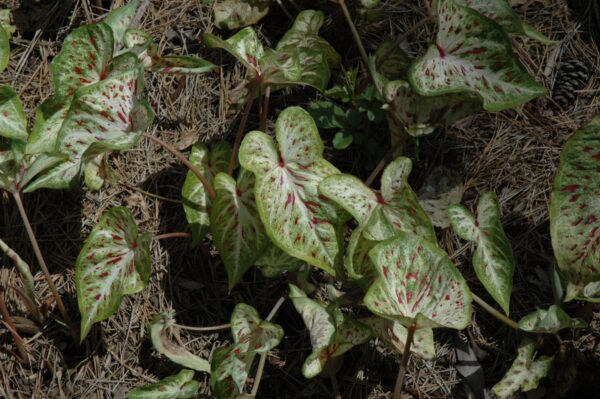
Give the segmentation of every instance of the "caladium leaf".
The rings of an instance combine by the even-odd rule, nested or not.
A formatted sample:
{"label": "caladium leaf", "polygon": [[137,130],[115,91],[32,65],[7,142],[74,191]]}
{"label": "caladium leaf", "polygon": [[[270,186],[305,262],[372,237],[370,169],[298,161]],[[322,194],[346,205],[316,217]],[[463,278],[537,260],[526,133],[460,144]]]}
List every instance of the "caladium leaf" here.
{"label": "caladium leaf", "polygon": [[366,254],[375,243],[391,238],[399,231],[411,232],[432,242],[436,242],[435,232],[427,216],[419,204],[418,200],[408,183],[408,179],[412,166],[410,159],[404,157],[400,157],[388,165],[383,173],[381,183],[381,194],[372,190],[356,177],[343,174],[331,176],[323,180],[319,185],[319,191],[350,213],[359,222],[359,227],[353,232],[346,256],[345,265],[350,277],[357,279],[366,279],[369,283],[374,276],[374,269],[370,262],[366,261]]}
{"label": "caladium leaf", "polygon": [[213,7],[214,23],[218,28],[231,30],[255,24],[263,18],[269,11],[269,6],[272,0],[219,0],[214,3]]}
{"label": "caladium leaf", "polygon": [[107,14],[103,21],[107,25],[112,29],[115,44],[122,44],[125,33],[128,29],[137,10],[139,0],[130,0],[127,5],[118,8]]}
{"label": "caladium leaf", "polygon": [[261,270],[264,277],[271,278],[277,277],[285,273],[294,271],[300,268],[305,263],[302,261],[289,255],[274,245],[269,245],[265,250],[261,256],[255,263]]}
{"label": "caladium leaf", "polygon": [[210,365],[207,360],[201,358],[193,354],[183,347],[173,342],[170,338],[169,333],[173,333],[177,334],[179,332],[173,327],[174,320],[170,315],[164,314],[158,314],[153,317],[149,327],[151,340],[155,349],[160,353],[168,358],[172,361],[183,366],[197,371],[210,372]]}
{"label": "caladium leaf", "polygon": [[551,365],[552,358],[544,356],[534,360],[535,346],[531,340],[526,340],[519,345],[517,357],[501,381],[492,387],[492,392],[501,399],[505,399],[509,398],[520,389],[525,392],[536,388],[540,380],[547,375]]}
{"label": "caladium leaf", "polygon": [[2,73],[7,66],[9,61],[10,51],[10,47],[9,43],[10,35],[15,31],[15,27],[12,25],[10,25],[10,10],[0,10],[0,73]]}
{"label": "caladium leaf", "polygon": [[586,328],[587,324],[583,319],[577,318],[571,318],[563,309],[556,305],[552,305],[547,309],[539,309],[523,317],[518,323],[521,330],[538,333],[556,333],[562,329],[571,328]]}
{"label": "caladium leaf", "polygon": [[226,40],[224,40],[214,35],[207,33],[203,33],[203,39],[207,46],[211,48],[220,48],[230,53],[250,71],[254,71],[255,74],[260,74],[258,60],[263,57],[264,49],[259,38],[253,28],[248,27],[241,30]]}
{"label": "caladium leaf", "polygon": [[11,88],[7,86],[0,86],[0,136],[13,140],[27,141],[28,136],[27,127],[27,121],[22,104],[16,92]]}
{"label": "caladium leaf", "polygon": [[499,111],[519,105],[546,93],[544,88],[529,76],[512,51],[510,39],[498,24],[469,8],[457,4],[456,0],[439,0],[436,5],[439,25],[436,43],[430,47],[425,55],[414,62],[409,71],[409,80],[413,88],[421,95],[432,96],[451,93],[465,92],[479,96],[482,100],[484,109],[491,111]]}
{"label": "caladium leaf", "polygon": [[308,85],[322,92],[326,87],[331,75],[330,69],[322,53],[310,48],[289,46],[277,51],[268,48],[262,57],[259,61],[261,72],[263,76],[263,85],[268,85],[274,90],[278,90],[287,86],[298,85]]}
{"label": "caladium leaf", "polygon": [[316,351],[329,346],[333,340],[336,328],[333,316],[329,313],[325,307],[318,302],[311,299],[301,290],[293,284],[289,284],[289,297],[298,312],[302,317],[310,335],[311,347]]}
{"label": "caladium leaf", "polygon": [[[192,231],[194,244],[201,242],[210,225],[210,208],[211,200],[202,183],[194,173],[189,171],[186,176],[182,190],[183,205],[187,220]],[[211,185],[217,173],[226,172],[231,155],[231,147],[227,142],[221,141],[214,144],[210,150],[200,141],[193,146],[189,161],[197,167]]]}
{"label": "caladium leaf", "polygon": [[495,193],[489,192],[481,196],[477,205],[477,218],[467,209],[460,205],[451,205],[448,210],[449,218],[455,232],[464,239],[475,243],[477,247],[473,256],[473,265],[478,278],[482,283],[488,292],[501,307],[508,316],[509,312],[510,299],[513,283],[513,277],[515,262],[510,243],[507,238],[502,227],[500,207]]}
{"label": "caladium leaf", "polygon": [[434,226],[445,228],[450,227],[450,222],[448,216],[448,209],[450,205],[459,204],[461,200],[464,189],[460,175],[455,170],[443,166],[435,168],[426,178],[425,181],[418,191],[419,202],[428,215]]}
{"label": "caladium leaf", "polygon": [[216,69],[216,66],[210,62],[197,57],[187,56],[163,56],[155,59],[151,66],[151,70],[155,72],[187,74],[198,74],[208,72]]}
{"label": "caladium leaf", "polygon": [[200,386],[199,382],[193,380],[194,372],[183,368],[178,374],[167,377],[155,383],[143,386],[130,391],[127,395],[127,399],[185,399],[193,397],[198,391]]}
{"label": "caladium leaf", "polygon": [[240,164],[256,175],[255,194],[259,214],[269,237],[275,244],[290,255],[312,264],[334,275],[340,248],[341,227],[345,221],[345,216],[342,211],[318,195],[317,188],[319,182],[325,177],[340,173],[337,169],[323,158],[323,145],[314,121],[306,111],[298,107],[289,107],[280,114],[276,122],[277,147],[271,137],[261,132],[256,131],[246,134],[240,148]]}
{"label": "caladium leaf", "polygon": [[113,207],[102,216],[88,237],[76,261],[75,278],[79,308],[81,316],[81,341],[85,338],[93,324],[109,317],[116,312],[124,296],[140,292],[146,285],[151,273],[151,249],[152,237],[150,233],[138,234],[137,226],[130,211],[124,207]]}
{"label": "caladium leaf", "polygon": [[254,174],[242,169],[236,182],[232,177],[224,173],[219,173],[214,180],[214,186],[217,196],[212,206],[210,221],[214,244],[217,248],[227,271],[230,290],[240,281],[243,275],[259,258],[270,243],[258,214],[254,198]]}
{"label": "caladium leaf", "polygon": [[471,293],[463,277],[444,252],[428,240],[410,233],[398,232],[395,237],[379,244],[368,253],[377,269],[379,277],[371,286],[364,299],[366,305],[374,314],[402,323],[406,328],[414,324],[416,328],[427,328],[446,327],[458,329],[466,328],[471,319]]}
{"label": "caladium leaf", "polygon": [[[372,329],[374,335],[387,343],[399,353],[403,353],[408,334],[408,330],[401,323],[374,316],[360,320]],[[433,359],[435,356],[435,347],[434,343],[433,330],[429,328],[424,328],[415,331],[412,344],[410,348],[411,352],[425,359]]]}
{"label": "caladium leaf", "polygon": [[575,133],[566,144],[562,152],[559,167],[554,182],[550,210],[550,228],[554,252],[560,269],[567,283],[565,302],[576,298],[585,300],[600,301],[600,197],[597,192],[600,182],[600,126],[600,117],[596,117],[588,126]]}

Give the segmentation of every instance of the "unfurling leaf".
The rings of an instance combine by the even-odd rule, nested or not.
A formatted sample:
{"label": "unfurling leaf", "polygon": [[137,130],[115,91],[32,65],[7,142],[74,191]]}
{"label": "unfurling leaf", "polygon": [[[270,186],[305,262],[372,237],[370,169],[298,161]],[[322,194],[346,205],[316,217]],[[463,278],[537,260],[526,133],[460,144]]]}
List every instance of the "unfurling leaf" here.
{"label": "unfurling leaf", "polygon": [[13,140],[17,140],[25,142],[28,138],[27,121],[22,104],[16,92],[11,88],[7,86],[0,86],[0,136]]}
{"label": "unfurling leaf", "polygon": [[496,384],[492,389],[493,393],[501,399],[505,399],[509,398],[520,389],[525,392],[536,388],[540,380],[547,375],[551,365],[552,358],[544,356],[534,360],[535,345],[532,341],[526,340],[519,345],[517,357],[501,381]]}
{"label": "unfurling leaf", "polygon": [[402,323],[406,328],[415,324],[416,328],[428,328],[445,327],[459,329],[465,328],[471,320],[471,293],[463,277],[449,259],[447,254],[430,241],[410,233],[398,232],[395,237],[379,244],[368,253],[379,274],[377,279],[371,286],[364,299],[366,305],[374,314]]}
{"label": "unfurling leaf", "polygon": [[139,0],[130,0],[127,5],[115,9],[106,15],[103,22],[112,29],[115,44],[119,44],[123,42],[124,36],[129,27],[138,7]]}
{"label": "unfurling leaf", "polygon": [[309,331],[313,352],[304,362],[302,373],[307,378],[312,378],[321,373],[329,360],[335,357],[339,357],[352,348],[365,342],[371,337],[371,332],[368,326],[343,314],[339,309],[328,310],[325,306],[318,302],[309,298],[304,292],[290,283],[290,291],[289,296],[298,312],[302,317],[306,326]]}
{"label": "unfurling leaf", "polygon": [[521,330],[538,333],[556,333],[562,329],[571,328],[583,328],[587,327],[587,323],[583,319],[577,318],[571,318],[563,309],[556,305],[552,305],[547,309],[540,309],[529,314],[522,318],[518,323]]}
{"label": "unfurling leaf", "polygon": [[221,29],[226,29],[231,30],[255,24],[263,18],[268,13],[271,0],[217,0],[214,4],[213,8],[214,20],[215,25]]}
{"label": "unfurling leaf", "polygon": [[435,232],[427,216],[419,204],[418,200],[408,183],[408,178],[413,164],[408,158],[400,157],[386,167],[383,173],[381,181],[381,193],[372,190],[356,177],[344,174],[336,175],[324,179],[319,185],[320,192],[326,197],[332,200],[351,214],[360,225],[353,231],[346,254],[345,265],[349,276],[355,279],[361,280],[368,285],[376,275],[375,269],[367,257],[368,251],[378,242],[391,238],[399,231],[410,232],[422,237],[431,242],[436,243]]}
{"label": "unfurling leaf", "polygon": [[174,326],[174,320],[169,315],[163,314],[158,314],[153,317],[149,327],[151,340],[155,349],[160,353],[168,358],[175,363],[197,371],[210,372],[210,365],[208,361],[193,354],[183,347],[173,342],[170,338],[170,333],[178,333]]}
{"label": "unfurling leaf", "polygon": [[[375,316],[374,316],[360,320],[371,328],[375,336],[381,339],[401,354],[404,352],[405,344],[408,334],[408,329],[398,322]],[[429,328],[423,328],[415,331],[410,350],[415,354],[425,359],[433,359],[435,356],[435,347],[434,343],[433,330]]]}
{"label": "unfurling leaf", "polygon": [[81,316],[81,341],[85,338],[93,324],[109,317],[117,311],[124,295],[134,294],[142,290],[147,284],[151,270],[151,256],[150,252],[152,240],[151,233],[138,234],[137,226],[130,211],[123,207],[114,207],[103,215],[88,237],[76,261],[75,278],[79,308]]}
{"label": "unfurling leaf", "polygon": [[477,218],[467,209],[460,205],[451,205],[448,210],[449,218],[456,233],[464,239],[475,243],[477,247],[473,256],[473,265],[478,278],[482,283],[488,292],[501,307],[508,316],[509,312],[511,291],[512,291],[515,262],[511,246],[504,232],[501,221],[500,207],[495,193],[489,191],[480,197],[477,207]]}
{"label": "unfurling leaf", "polygon": [[544,88],[529,76],[512,51],[510,39],[500,25],[469,8],[459,5],[456,0],[438,0],[436,6],[439,28],[435,44],[430,47],[425,55],[412,64],[409,73],[409,80],[412,86],[419,94],[429,96],[464,92],[479,96],[482,100],[484,109],[491,111],[499,111],[519,105],[546,93]]}
{"label": "unfurling leaf", "polygon": [[341,210],[319,196],[317,186],[325,177],[340,173],[337,169],[323,158],[323,145],[314,121],[306,111],[297,107],[291,107],[284,110],[279,116],[276,122],[276,129],[277,146],[270,136],[257,131],[246,134],[240,148],[240,162],[243,167],[256,175],[255,194],[258,211],[269,238],[279,247],[290,255],[310,263],[335,276],[341,237],[341,227],[345,221],[345,215]]}
{"label": "unfurling leaf", "polygon": [[565,301],[576,299],[600,301],[600,198],[598,191],[600,182],[600,116],[594,119],[588,126],[575,133],[566,144],[562,152],[559,167],[554,182],[550,210],[550,229],[555,256],[559,267],[567,283]]}
{"label": "unfurling leaf", "polygon": [[[211,200],[203,185],[196,175],[192,172],[188,171],[182,190],[183,205],[187,220],[192,231],[194,244],[201,242],[207,232],[210,225]],[[227,142],[221,141],[214,144],[210,151],[202,142],[198,142],[193,146],[189,161],[197,167],[211,185],[215,177],[218,173],[227,171],[228,164],[231,156],[231,147]]]}
{"label": "unfurling leaf", "polygon": [[194,372],[190,370],[183,369],[178,374],[167,377],[155,383],[143,386],[130,391],[127,395],[127,399],[185,399],[193,397],[197,392],[200,386],[199,382],[193,380]]}
{"label": "unfurling leaf", "polygon": [[425,181],[418,192],[419,202],[431,220],[433,225],[438,227],[445,228],[450,227],[450,222],[448,216],[448,209],[450,205],[459,204],[461,200],[464,190],[461,178],[455,170],[442,166],[436,168],[427,176]]}
{"label": "unfurling leaf", "polygon": [[253,174],[241,168],[237,182],[230,176],[224,173],[219,173],[214,180],[214,186],[217,196],[212,206],[210,221],[214,244],[217,248],[227,271],[230,291],[239,282],[244,274],[263,254],[270,243],[257,211],[254,198],[254,187],[255,179]]}
{"label": "unfurling leaf", "polygon": [[295,271],[305,264],[302,260],[293,257],[289,255],[276,246],[271,243],[265,250],[260,258],[254,264],[260,268],[263,275],[268,278],[273,278],[285,273]]}

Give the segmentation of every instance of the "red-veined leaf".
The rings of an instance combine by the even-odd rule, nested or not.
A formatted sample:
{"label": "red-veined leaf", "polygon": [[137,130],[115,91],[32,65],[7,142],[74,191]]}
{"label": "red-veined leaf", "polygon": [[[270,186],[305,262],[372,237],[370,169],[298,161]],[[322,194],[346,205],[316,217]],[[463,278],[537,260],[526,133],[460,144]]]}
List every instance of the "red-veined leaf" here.
{"label": "red-veined leaf", "polygon": [[196,394],[200,387],[199,382],[193,380],[194,372],[190,370],[183,369],[178,374],[167,377],[155,383],[136,388],[127,394],[127,399],[185,399],[193,397]]}
{"label": "red-veined leaf", "polygon": [[204,33],[202,37],[207,46],[211,48],[220,48],[225,50],[232,55],[250,71],[254,71],[254,74],[260,74],[258,60],[264,55],[264,49],[257,34],[252,27],[248,27],[241,30],[226,40],[220,38],[209,33]]}
{"label": "red-veined leaf", "polygon": [[116,45],[121,44],[123,40],[125,33],[129,27],[132,20],[137,10],[139,0],[130,0],[127,5],[118,8],[107,14],[103,21],[107,25],[112,29],[114,41]]}

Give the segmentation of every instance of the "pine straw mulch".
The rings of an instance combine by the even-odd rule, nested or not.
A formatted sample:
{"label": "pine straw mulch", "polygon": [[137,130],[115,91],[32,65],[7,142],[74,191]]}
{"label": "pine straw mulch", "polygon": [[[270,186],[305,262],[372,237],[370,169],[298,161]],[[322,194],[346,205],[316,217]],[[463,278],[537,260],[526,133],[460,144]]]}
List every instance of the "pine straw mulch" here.
{"label": "pine straw mulch", "polygon": [[[566,40],[558,45],[542,46],[530,40],[515,38],[516,48],[528,70],[550,89],[560,61],[578,58],[590,68],[590,82],[569,110],[557,110],[549,99],[538,99],[517,109],[494,114],[483,113],[423,139],[407,153],[416,160],[413,175],[415,188],[436,165],[445,165],[460,172],[466,184],[463,202],[472,207],[481,192],[496,190],[503,208],[503,220],[517,259],[511,317],[516,320],[536,307],[545,307],[552,303],[550,276],[552,253],[549,236],[548,206],[552,180],[562,146],[573,131],[588,122],[600,109],[600,101],[594,98],[600,82],[600,55],[597,48],[581,39],[564,1],[520,1],[519,11],[528,22],[552,37]],[[171,239],[153,246],[153,273],[148,287],[141,293],[125,298],[117,314],[96,326],[81,346],[75,345],[57,322],[51,322],[27,340],[32,367],[18,365],[4,350],[0,352],[0,396],[19,398],[122,398],[132,387],[160,379],[180,369],[157,354],[147,338],[147,325],[155,313],[175,311],[179,324],[205,326],[226,323],[235,304],[244,301],[266,315],[279,296],[286,294],[285,279],[266,280],[253,269],[229,295],[224,270],[211,248],[191,249],[185,240]],[[134,149],[110,157],[117,174],[112,185],[95,194],[81,188],[68,191],[44,191],[25,196],[26,206],[52,274],[74,318],[78,314],[73,281],[73,264],[87,234],[103,212],[115,205],[127,205],[133,212],[142,230],[157,233],[186,230],[179,192],[187,171],[169,154],[144,140]],[[193,77],[147,75],[147,95],[157,114],[152,132],[183,150],[199,138],[204,141],[233,136],[239,119],[227,108],[228,92],[240,81],[241,71],[228,56],[207,49],[197,41],[200,32],[213,30],[209,6],[198,0],[153,1],[142,21],[142,28],[150,32],[166,52],[199,54],[225,66],[219,72]],[[463,332],[436,331],[437,359],[430,361],[412,358],[406,383],[408,392],[418,398],[467,397],[465,385],[456,369],[454,348],[460,339],[469,342],[485,372],[487,387],[498,381],[514,357],[519,336],[476,307],[473,325]],[[48,66],[67,33],[79,24],[101,14],[90,0],[64,2],[58,26],[46,26],[47,34],[12,38],[11,66],[0,77],[0,84],[12,85],[21,96],[31,119],[37,104],[52,94]],[[287,331],[282,344],[270,355],[259,393],[260,398],[332,398],[328,379],[305,380],[300,373],[302,362],[311,347],[303,323],[289,303],[285,304],[275,320]],[[400,356],[376,342],[350,351],[338,375],[344,398],[386,398],[393,386]],[[564,368],[545,384],[540,397],[551,397],[572,387],[571,397],[590,397],[585,392],[600,375],[598,346],[600,330],[597,313],[590,329],[562,335],[563,345],[575,345],[577,356],[566,356]],[[391,2],[385,23],[358,22],[359,28],[370,51],[385,34],[399,34],[417,23],[424,9],[409,2]],[[0,234],[31,266],[36,264],[15,206],[5,195],[0,214]],[[346,60],[359,60],[340,12],[333,5],[323,4],[330,11],[323,32]],[[489,299],[469,267],[472,248],[447,229],[438,235],[478,295]],[[190,351],[207,358],[215,348],[227,342],[229,333],[201,334],[182,331],[181,338]],[[289,25],[284,13],[275,5],[260,29],[264,39],[274,41]],[[417,53],[433,33],[433,26],[426,26],[404,43]],[[0,270],[1,286],[20,285],[19,276],[6,258]],[[297,98],[307,102],[305,95],[294,91],[291,97],[274,96],[271,118]],[[14,315],[27,314],[11,291],[7,292],[8,305]],[[36,273],[36,286],[41,298],[51,298],[40,272]],[[359,156],[357,148],[340,153],[328,150],[335,158],[352,159]],[[203,384],[199,398],[209,395],[208,376],[197,373]],[[4,349],[12,346],[10,335],[3,329],[0,344]],[[257,114],[252,112],[249,129],[257,126]],[[574,362],[579,362],[579,374],[573,376]],[[369,170],[348,170],[365,176]],[[583,307],[570,305],[571,311],[579,312]],[[8,7],[15,8],[20,2],[8,1]]]}

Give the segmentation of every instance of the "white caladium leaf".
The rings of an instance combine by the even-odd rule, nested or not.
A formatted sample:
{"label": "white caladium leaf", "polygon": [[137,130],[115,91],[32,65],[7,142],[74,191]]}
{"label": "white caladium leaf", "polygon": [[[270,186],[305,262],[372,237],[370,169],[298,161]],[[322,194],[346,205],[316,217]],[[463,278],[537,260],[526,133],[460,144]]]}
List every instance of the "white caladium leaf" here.
{"label": "white caladium leaf", "polygon": [[270,243],[257,211],[254,198],[254,187],[255,179],[252,173],[242,169],[236,182],[233,178],[225,173],[219,173],[214,180],[214,186],[217,196],[212,205],[210,221],[214,244],[217,248],[227,271],[230,291],[239,282],[244,274],[261,256]]}
{"label": "white caladium leaf", "polygon": [[511,246],[502,228],[500,207],[495,193],[489,191],[480,197],[477,207],[477,218],[467,209],[460,205],[451,205],[448,210],[449,218],[455,232],[464,239],[476,243],[476,248],[473,258],[473,265],[478,278],[482,283],[488,292],[501,307],[508,316],[509,312],[511,291],[512,291],[515,262]]}
{"label": "white caladium leaf", "polygon": [[[196,175],[192,172],[188,171],[182,190],[183,205],[187,220],[192,231],[194,244],[201,242],[208,230],[210,225],[210,216],[211,200],[203,185]],[[219,172],[226,172],[231,155],[231,147],[227,142],[221,141],[214,144],[210,150],[200,141],[193,146],[189,161],[197,167],[212,186],[214,178]]]}
{"label": "white caladium leaf", "polygon": [[359,227],[353,232],[346,256],[345,265],[350,277],[357,279],[365,278],[370,282],[374,276],[374,268],[366,258],[366,254],[375,243],[391,238],[399,231],[411,232],[432,242],[436,242],[435,232],[427,216],[421,207],[415,194],[407,182],[412,166],[410,159],[404,157],[400,157],[388,165],[383,173],[381,183],[381,192],[375,192],[354,176],[342,174],[329,177],[323,180],[319,186],[319,191],[350,213],[359,222]]}
{"label": "white caladium leaf", "polygon": [[255,74],[260,74],[258,60],[263,57],[264,49],[259,38],[253,28],[248,27],[241,30],[226,40],[224,40],[214,35],[207,33],[203,33],[203,39],[207,46],[211,48],[220,48],[230,53],[250,71],[254,71]]}
{"label": "white caladium leaf", "polygon": [[171,316],[166,314],[158,314],[153,317],[149,327],[151,340],[155,349],[161,354],[165,356],[175,363],[197,371],[210,372],[210,365],[208,361],[193,354],[183,347],[172,341],[170,337],[170,333],[178,334],[178,330],[173,325],[175,322]]}
{"label": "white caladium leaf", "polygon": [[255,24],[263,18],[269,11],[271,0],[216,0],[213,6],[214,23],[218,28],[232,30]]}
{"label": "white caladium leaf", "polygon": [[552,358],[544,356],[534,360],[535,350],[535,346],[533,342],[529,340],[524,340],[519,347],[517,357],[501,381],[492,387],[492,391],[499,399],[506,399],[511,397],[520,389],[525,392],[536,388],[540,380],[547,375],[551,365]]}
{"label": "white caladium leaf", "polygon": [[293,284],[289,284],[289,297],[298,312],[302,317],[306,326],[309,331],[311,344],[314,352],[328,346],[332,343],[336,329],[334,317],[329,313],[325,307],[318,302],[311,299],[300,289]]}
{"label": "white caladium leaf", "polygon": [[450,221],[448,215],[448,209],[451,204],[460,204],[464,189],[460,175],[454,170],[441,166],[436,168],[426,177],[425,181],[418,191],[419,202],[428,215],[434,226],[445,228],[450,227]]}
{"label": "white caladium leaf", "polygon": [[290,255],[312,264],[335,276],[340,248],[341,228],[346,219],[344,213],[319,195],[317,188],[320,181],[326,177],[340,172],[323,158],[323,145],[314,121],[306,111],[298,107],[289,107],[280,114],[276,122],[276,129],[277,146],[271,137],[261,132],[256,131],[246,134],[240,148],[240,162],[243,167],[256,174],[255,194],[258,211],[269,238],[278,246]]}
{"label": "white caladium leaf", "polygon": [[24,113],[22,104],[16,92],[11,88],[7,86],[0,86],[0,136],[13,140],[27,141],[28,136],[26,115]]}
{"label": "white caladium leaf", "polygon": [[259,259],[254,264],[260,268],[263,275],[268,278],[272,278],[277,277],[285,273],[294,271],[299,269],[305,263],[302,261],[289,255],[274,245],[269,245],[263,252]]}
{"label": "white caladium leaf", "polygon": [[81,316],[81,341],[85,338],[93,324],[107,318],[116,312],[124,296],[140,292],[146,285],[151,273],[151,249],[152,237],[150,233],[138,234],[137,226],[130,211],[123,207],[114,207],[103,215],[88,237],[76,261],[75,278],[79,308]]}
{"label": "white caladium leaf", "polygon": [[379,244],[368,253],[377,269],[379,277],[371,286],[364,299],[366,305],[374,314],[402,323],[406,328],[413,325],[417,328],[428,328],[445,327],[459,329],[465,328],[471,320],[471,293],[463,277],[450,260],[447,254],[430,241],[410,233],[398,232],[395,237]]}
{"label": "white caladium leaf", "polygon": [[128,29],[137,10],[139,0],[130,0],[127,5],[118,8],[107,14],[103,21],[107,25],[112,29],[114,41],[116,45],[122,43],[124,38],[125,33]]}
{"label": "white caladium leaf", "polygon": [[[403,353],[408,334],[408,330],[401,323],[375,316],[360,320],[372,329],[374,335],[387,343],[399,353]],[[412,344],[410,348],[411,352],[425,359],[433,359],[435,356],[435,350],[433,330],[429,328],[424,328],[415,331]]]}
{"label": "white caladium leaf", "polygon": [[562,152],[559,167],[554,182],[550,210],[550,228],[553,248],[558,265],[567,283],[565,302],[576,298],[585,300],[600,301],[600,197],[598,191],[600,181],[600,117],[596,117],[588,126],[575,133],[566,144]]}
{"label": "white caladium leaf", "polygon": [[545,94],[546,90],[531,77],[527,73],[516,57],[512,50],[510,39],[499,25],[476,11],[460,5],[454,0],[438,0],[437,5],[439,28],[435,44],[430,47],[425,55],[412,64],[409,73],[409,80],[413,88],[421,95],[432,96],[444,94],[466,92],[480,97],[486,110],[491,111],[499,111],[522,104],[534,98]]}
{"label": "white caladium leaf", "polygon": [[587,324],[583,319],[577,318],[571,318],[563,309],[556,305],[552,305],[547,309],[539,309],[523,317],[518,323],[521,330],[538,333],[556,333],[562,329],[571,328],[586,328]]}
{"label": "white caladium leaf", "polygon": [[200,386],[199,382],[193,380],[194,372],[190,370],[183,369],[178,374],[167,377],[155,383],[143,386],[130,391],[127,395],[127,399],[185,399],[193,397],[198,391]]}

